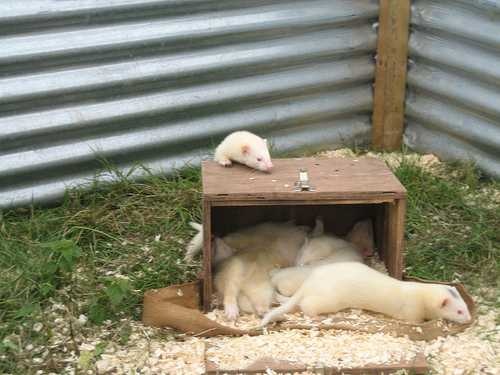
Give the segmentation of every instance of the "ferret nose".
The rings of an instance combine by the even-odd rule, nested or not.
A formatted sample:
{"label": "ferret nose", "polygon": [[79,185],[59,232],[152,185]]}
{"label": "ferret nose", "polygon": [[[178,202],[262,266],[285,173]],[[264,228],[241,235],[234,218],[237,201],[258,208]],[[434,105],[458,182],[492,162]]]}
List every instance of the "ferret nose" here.
{"label": "ferret nose", "polygon": [[268,162],[267,165],[268,170],[271,170],[273,167],[273,163],[272,162]]}

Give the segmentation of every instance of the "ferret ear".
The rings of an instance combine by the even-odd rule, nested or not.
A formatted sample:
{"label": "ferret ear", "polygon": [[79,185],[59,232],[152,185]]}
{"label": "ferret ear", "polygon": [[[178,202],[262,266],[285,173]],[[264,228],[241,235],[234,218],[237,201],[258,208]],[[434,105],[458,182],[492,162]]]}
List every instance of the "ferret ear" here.
{"label": "ferret ear", "polygon": [[216,245],[215,251],[226,256],[229,256],[233,254],[234,252],[234,250],[222,239],[217,237],[216,239],[215,237],[215,247]]}
{"label": "ferret ear", "polygon": [[444,298],[441,303],[441,308],[444,308],[449,302],[449,298]]}
{"label": "ferret ear", "polygon": [[267,139],[264,138],[263,140],[266,145],[267,145]]}
{"label": "ferret ear", "polygon": [[307,246],[309,242],[309,238],[306,236],[304,239],[303,247],[306,247]]}
{"label": "ferret ear", "polygon": [[244,155],[245,153],[245,155],[249,153],[250,149],[250,146],[248,145],[243,145],[242,147],[241,145],[241,150]]}
{"label": "ferret ear", "polygon": [[324,225],[323,218],[320,216],[316,217],[315,226],[311,234],[311,237],[315,237],[320,236],[324,234]]}

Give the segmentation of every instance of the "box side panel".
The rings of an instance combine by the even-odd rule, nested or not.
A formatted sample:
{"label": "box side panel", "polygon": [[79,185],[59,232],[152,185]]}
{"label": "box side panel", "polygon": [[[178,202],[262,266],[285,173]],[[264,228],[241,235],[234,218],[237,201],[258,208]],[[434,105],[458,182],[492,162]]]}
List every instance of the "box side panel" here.
{"label": "box side panel", "polygon": [[212,207],[212,232],[218,236],[221,236],[239,229],[267,221],[276,221],[281,222],[292,220],[298,225],[303,225],[314,226],[316,217],[322,217],[324,221],[326,231],[344,237],[356,222],[366,218],[371,218],[375,223],[377,216],[377,205],[369,204],[345,205],[317,205],[295,205],[261,206],[234,206]]}

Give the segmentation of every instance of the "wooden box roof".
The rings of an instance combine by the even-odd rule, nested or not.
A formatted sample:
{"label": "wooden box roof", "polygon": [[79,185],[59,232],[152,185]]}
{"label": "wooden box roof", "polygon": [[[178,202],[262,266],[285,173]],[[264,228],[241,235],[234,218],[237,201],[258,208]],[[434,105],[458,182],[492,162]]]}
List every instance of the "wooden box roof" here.
{"label": "wooden box roof", "polygon": [[[244,201],[261,200],[299,201],[312,200],[347,200],[388,201],[406,196],[406,190],[382,160],[368,157],[358,158],[303,158],[273,159],[274,168],[271,174],[254,170],[242,165],[234,164],[230,167],[223,167],[213,161],[203,161],[202,166],[203,194],[205,200],[217,201],[232,200]],[[299,178],[299,168],[306,168],[309,176],[310,185],[314,187],[315,191],[295,191],[295,183]]]}

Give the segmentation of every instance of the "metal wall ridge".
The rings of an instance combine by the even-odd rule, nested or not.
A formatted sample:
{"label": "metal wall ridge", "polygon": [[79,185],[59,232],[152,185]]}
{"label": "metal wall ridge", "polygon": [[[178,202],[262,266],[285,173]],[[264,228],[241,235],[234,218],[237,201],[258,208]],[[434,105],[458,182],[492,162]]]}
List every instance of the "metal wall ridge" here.
{"label": "metal wall ridge", "polygon": [[[31,0],[28,2],[22,2],[15,0],[5,0],[3,6],[3,12],[0,18],[0,23],[7,20],[13,19],[17,21],[21,21],[25,18],[32,22],[42,19],[44,20],[56,17],[67,17],[74,14],[95,15],[99,15],[106,11],[111,11],[115,12],[126,11],[133,13],[154,7],[154,9],[164,9],[171,10],[177,7],[192,10],[186,5],[194,5],[198,7],[203,11],[211,10],[207,5],[212,7],[217,10],[221,8],[243,8],[266,4],[281,4],[292,1],[286,0],[251,0],[244,2],[235,2],[231,0],[114,0]],[[353,9],[361,7],[367,9],[367,0],[336,0],[335,6],[338,8],[344,7]],[[372,0],[370,6],[376,6],[376,2]],[[224,4],[220,7],[213,7],[218,4]]]}
{"label": "metal wall ridge", "polygon": [[445,70],[422,63],[418,63],[408,70],[408,85],[413,89],[423,90],[435,96],[445,98],[460,105],[465,106],[472,110],[500,120],[500,92],[495,85],[477,81],[472,78],[461,76],[449,70]]}
{"label": "metal wall ridge", "polygon": [[309,123],[286,129],[284,128],[265,134],[269,138],[274,139],[273,146],[279,152],[292,152],[296,150],[306,150],[310,152],[315,150],[334,149],[347,146],[353,147],[360,146],[365,146],[370,143],[372,130],[370,116],[357,116],[330,120],[317,123]]}
{"label": "metal wall ridge", "polygon": [[297,29],[321,25],[331,27],[335,24],[344,24],[374,17],[376,8],[366,12],[367,7],[361,7],[365,12],[354,15],[352,9],[332,7],[330,1],[320,0],[313,0],[305,2],[291,2],[288,9],[281,4],[250,8],[245,11],[234,10],[168,19],[164,19],[73,30],[27,34],[7,37],[0,39],[0,64],[11,64],[35,59],[39,60],[58,56],[91,54],[142,47],[146,44],[159,45],[163,48],[170,43],[178,45],[183,42],[210,38],[214,39],[219,36],[270,31],[280,32],[283,28],[293,27]]}
{"label": "metal wall ridge", "polygon": [[367,143],[371,135],[372,88],[377,31],[373,26],[378,16],[378,0],[250,0],[243,2],[228,0],[31,0],[22,6],[20,1],[0,1],[0,174],[0,208],[60,200],[66,188],[94,180],[113,181],[112,173],[100,173],[103,158],[132,178],[142,178],[148,173],[133,167],[143,163],[154,174],[168,173],[188,162],[195,164],[209,156],[217,143],[231,131],[243,129],[268,137],[276,152],[335,147],[339,145]]}
{"label": "metal wall ridge", "polygon": [[[91,90],[103,90],[116,87],[124,91],[124,85],[135,87],[139,84],[175,81],[185,77],[188,83],[195,81],[209,81],[216,73],[227,80],[229,68],[237,74],[255,75],[257,71],[263,73],[283,67],[304,64],[311,60],[334,56],[340,58],[344,55],[363,54],[375,49],[376,36],[370,26],[362,25],[352,29],[314,32],[302,35],[242,44],[235,46],[219,46],[198,51],[194,53],[190,51],[166,55],[82,67],[78,66],[0,79],[0,104],[4,102],[3,111],[9,110],[8,103],[29,101],[28,105],[32,108],[36,99],[46,101],[49,96],[51,105],[63,94],[87,93]],[[22,105],[18,103],[17,110]],[[339,35],[346,35],[341,39]]]}
{"label": "metal wall ridge", "polygon": [[259,76],[255,77],[246,77],[241,79],[220,82],[123,99],[84,104],[73,107],[65,107],[43,111],[4,117],[0,117],[0,145],[7,145],[15,139],[44,132],[67,131],[72,128],[87,129],[94,124],[100,125],[104,122],[124,120],[132,117],[137,118],[164,112],[185,111],[199,106],[218,105],[222,102],[229,101],[233,102],[262,97],[267,100],[274,96],[284,94],[291,95],[310,90],[319,90],[323,87],[347,85],[359,82],[368,82],[373,75],[373,65],[366,59],[320,63]]}
{"label": "metal wall ridge", "polygon": [[415,0],[411,9],[411,21],[413,27],[426,29],[435,33],[442,33],[459,37],[496,49],[500,48],[500,15],[478,8],[474,9],[473,5],[469,6],[465,6],[461,3],[447,1],[427,0]]}
{"label": "metal wall ridge", "polygon": [[498,0],[454,0],[461,3],[463,4],[463,5],[478,9],[484,10],[489,12],[493,12],[496,14],[500,14],[500,1]]}
{"label": "metal wall ridge", "polygon": [[445,38],[435,35],[423,32],[417,29],[411,35],[409,41],[409,52],[413,59],[425,59],[424,63],[431,63],[446,67],[455,69],[464,73],[472,75],[486,82],[494,82],[500,85],[500,65],[498,62],[498,54],[488,49],[481,48],[473,44],[460,39],[455,39]]}
{"label": "metal wall ridge", "polygon": [[480,116],[457,106],[452,105],[424,95],[417,95],[407,100],[406,105],[406,114],[409,121],[415,121],[424,124],[430,125],[434,128],[466,141],[488,148],[491,153],[500,154],[500,128],[497,123],[482,116]]}
{"label": "metal wall ridge", "polygon": [[[36,25],[37,22],[63,19],[72,23],[76,23],[75,17],[82,16],[81,22],[89,22],[89,16],[98,17],[99,21],[106,16],[108,21],[114,19],[121,19],[125,14],[131,17],[150,11],[159,11],[176,7],[193,10],[193,6],[203,9],[207,4],[220,3],[228,3],[228,1],[212,0],[109,0],[105,1],[99,0],[32,0],[28,1],[8,0],[4,0],[3,8],[3,12],[0,16],[0,25],[6,23],[12,24],[17,23],[30,23]],[[37,25],[42,27],[45,25]]]}
{"label": "metal wall ridge", "polygon": [[[280,130],[256,132],[260,135],[266,137],[272,141],[273,150],[278,153],[289,152],[300,149],[320,149],[326,147],[337,147],[348,144],[361,145],[368,143],[371,133],[370,116],[355,116],[329,121],[313,122]],[[61,198],[66,190],[70,188],[91,186],[96,180],[102,182],[113,182],[118,180],[117,176],[103,167],[95,167],[91,170],[74,172],[65,176],[56,176],[56,178],[28,180],[10,187],[0,186],[0,208],[5,208],[28,205],[34,202],[41,204],[50,203]],[[166,156],[139,160],[120,164],[119,169],[131,179],[140,179],[152,174],[167,174],[176,169],[182,168],[188,165],[198,165],[202,159],[211,158],[213,147],[201,147]]]}
{"label": "metal wall ridge", "polygon": [[253,111],[240,111],[232,114],[226,114],[204,119],[170,124],[149,129],[140,129],[133,131],[129,129],[106,136],[101,135],[92,139],[85,139],[66,142],[61,145],[47,146],[36,152],[29,150],[0,155],[0,178],[14,177],[33,173],[38,170],[63,166],[72,163],[90,161],[98,156],[108,158],[125,153],[129,154],[147,149],[177,147],[184,144],[198,140],[223,135],[227,132],[237,130],[270,127],[279,128],[281,124],[287,124],[318,117],[333,117],[354,112],[370,111],[372,101],[370,88],[362,87],[343,90],[329,95],[324,94],[309,100],[290,101],[269,107],[260,107]]}
{"label": "metal wall ridge", "polygon": [[445,160],[457,160],[473,162],[478,167],[494,178],[500,178],[500,158],[478,148],[466,141],[461,140],[445,133],[442,133],[415,122],[409,122],[404,136],[406,145],[419,152],[426,153],[435,153]]}
{"label": "metal wall ridge", "polygon": [[488,175],[499,178],[500,174],[500,0],[461,0],[457,1],[415,0],[412,5],[411,32],[409,43],[410,65],[407,78],[407,92],[405,112],[407,122],[404,135],[405,143],[417,151],[433,153],[445,160],[471,160]]}

